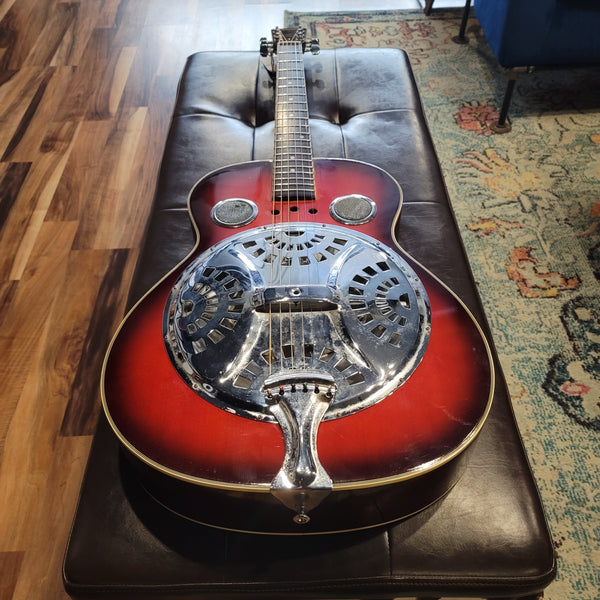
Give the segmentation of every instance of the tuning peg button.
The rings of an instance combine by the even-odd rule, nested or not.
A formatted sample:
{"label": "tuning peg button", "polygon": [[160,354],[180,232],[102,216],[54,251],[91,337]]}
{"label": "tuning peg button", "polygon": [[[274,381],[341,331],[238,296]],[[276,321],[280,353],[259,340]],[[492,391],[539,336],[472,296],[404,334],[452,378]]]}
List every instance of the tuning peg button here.
{"label": "tuning peg button", "polygon": [[260,38],[260,55],[264,57],[268,56],[269,52],[269,44],[266,37],[262,37],[264,38]]}

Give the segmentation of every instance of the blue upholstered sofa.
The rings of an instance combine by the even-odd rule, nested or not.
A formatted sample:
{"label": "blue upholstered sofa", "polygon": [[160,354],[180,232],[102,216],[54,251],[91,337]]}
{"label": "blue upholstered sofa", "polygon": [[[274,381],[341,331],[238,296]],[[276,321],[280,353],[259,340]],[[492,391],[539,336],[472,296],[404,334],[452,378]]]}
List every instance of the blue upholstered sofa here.
{"label": "blue upholstered sofa", "polygon": [[519,67],[600,63],[600,0],[474,0],[475,13],[487,40],[500,64],[506,68]]}
{"label": "blue upholstered sofa", "polygon": [[[556,66],[600,64],[600,0],[474,0],[474,10],[487,41],[501,66],[513,70],[509,77],[509,82],[499,121],[499,130],[508,129],[506,118],[516,75],[517,69]],[[471,0],[467,0],[464,13],[466,18],[470,8]],[[464,40],[464,27],[461,27],[461,35]]]}

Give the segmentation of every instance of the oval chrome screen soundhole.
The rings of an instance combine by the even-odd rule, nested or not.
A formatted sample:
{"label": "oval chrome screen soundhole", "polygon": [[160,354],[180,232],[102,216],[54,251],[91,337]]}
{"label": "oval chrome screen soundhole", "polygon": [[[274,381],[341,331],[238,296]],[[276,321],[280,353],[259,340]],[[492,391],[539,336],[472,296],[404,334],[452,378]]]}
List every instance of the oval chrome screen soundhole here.
{"label": "oval chrome screen soundhole", "polygon": [[330,215],[337,221],[344,224],[354,225],[358,225],[366,223],[374,218],[377,208],[375,202],[371,199],[365,196],[358,194],[351,194],[349,195],[341,196],[334,199],[331,203],[329,209]]}
{"label": "oval chrome screen soundhole", "polygon": [[230,228],[238,228],[250,224],[256,217],[258,213],[258,207],[253,201],[242,198],[228,198],[217,203],[211,210],[211,219],[219,226]]}

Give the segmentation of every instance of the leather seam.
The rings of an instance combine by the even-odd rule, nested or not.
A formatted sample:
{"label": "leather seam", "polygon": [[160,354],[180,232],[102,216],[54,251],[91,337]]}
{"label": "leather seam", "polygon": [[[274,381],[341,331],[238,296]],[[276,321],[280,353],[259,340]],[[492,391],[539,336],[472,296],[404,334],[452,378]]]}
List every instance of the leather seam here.
{"label": "leather seam", "polygon": [[334,81],[335,95],[337,103],[336,114],[336,119],[335,123],[339,129],[342,142],[343,154],[344,158],[348,157],[347,141],[344,132],[342,125],[340,121],[340,106],[339,73],[339,63],[337,50],[334,50]]}
{"label": "leather seam", "polygon": [[389,529],[385,529],[385,540],[387,548],[388,554],[388,577],[390,580],[393,579],[393,570],[392,563],[393,565],[392,555],[391,538],[390,534]]}
{"label": "leather seam", "polygon": [[252,142],[251,159],[253,162],[256,158],[256,137],[257,123],[258,101],[258,93],[260,74],[260,69],[262,64],[260,59],[256,62],[257,66],[255,74],[254,95],[254,108],[251,125],[252,129]]}

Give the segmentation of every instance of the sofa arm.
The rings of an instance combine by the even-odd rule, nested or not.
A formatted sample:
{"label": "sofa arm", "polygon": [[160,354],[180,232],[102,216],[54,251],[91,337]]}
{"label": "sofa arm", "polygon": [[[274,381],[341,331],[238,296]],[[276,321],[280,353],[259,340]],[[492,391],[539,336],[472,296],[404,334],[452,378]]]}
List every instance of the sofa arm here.
{"label": "sofa arm", "polygon": [[600,63],[600,3],[596,0],[507,0],[475,0],[474,6],[476,15],[487,40],[500,64],[508,68],[514,67],[589,64]]}

